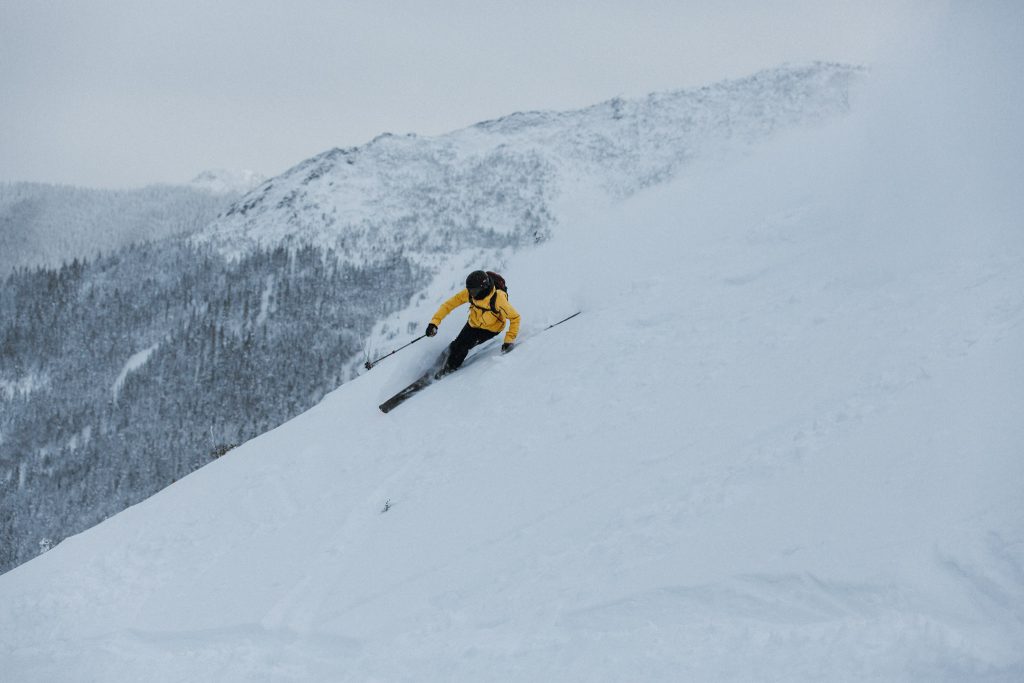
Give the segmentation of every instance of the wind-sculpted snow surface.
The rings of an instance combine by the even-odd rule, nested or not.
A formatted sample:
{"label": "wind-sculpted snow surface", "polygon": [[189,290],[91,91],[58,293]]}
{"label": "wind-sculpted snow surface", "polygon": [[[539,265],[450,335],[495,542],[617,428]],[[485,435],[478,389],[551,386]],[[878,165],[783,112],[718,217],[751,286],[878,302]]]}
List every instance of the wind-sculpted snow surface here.
{"label": "wind-sculpted snow surface", "polygon": [[826,120],[848,110],[851,87],[862,71],[851,66],[821,63],[802,67],[785,67],[699,89],[654,94],[639,100],[616,99],[578,111],[519,113],[435,138],[384,134],[362,147],[332,150],[306,161],[245,196],[198,239],[212,243],[229,255],[285,241],[329,246],[357,262],[373,261],[394,252],[447,255],[464,249],[521,246],[550,238],[556,222],[555,202],[568,187],[592,186],[617,199],[672,178],[690,161],[723,156],[794,125]]}

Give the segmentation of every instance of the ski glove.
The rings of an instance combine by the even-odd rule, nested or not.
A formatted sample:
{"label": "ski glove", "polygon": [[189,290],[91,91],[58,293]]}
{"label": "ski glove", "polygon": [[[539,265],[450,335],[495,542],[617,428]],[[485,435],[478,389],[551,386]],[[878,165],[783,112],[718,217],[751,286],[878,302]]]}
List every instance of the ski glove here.
{"label": "ski glove", "polygon": [[425,332],[426,336],[431,337],[435,336],[438,330],[437,326],[430,322],[427,327]]}
{"label": "ski glove", "polygon": [[512,343],[503,343],[501,349],[502,353],[506,353],[510,351],[514,348],[514,344]]}

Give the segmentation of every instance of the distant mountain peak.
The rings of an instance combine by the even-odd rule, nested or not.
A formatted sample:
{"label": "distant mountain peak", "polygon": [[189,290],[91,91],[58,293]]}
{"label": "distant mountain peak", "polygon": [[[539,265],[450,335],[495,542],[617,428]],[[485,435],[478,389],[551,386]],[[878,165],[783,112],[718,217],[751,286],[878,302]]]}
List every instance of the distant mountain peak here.
{"label": "distant mountain peak", "polygon": [[255,188],[266,180],[265,176],[253,170],[241,170],[235,171],[223,169],[211,169],[199,173],[189,184],[190,186],[207,191],[213,194],[244,194]]}

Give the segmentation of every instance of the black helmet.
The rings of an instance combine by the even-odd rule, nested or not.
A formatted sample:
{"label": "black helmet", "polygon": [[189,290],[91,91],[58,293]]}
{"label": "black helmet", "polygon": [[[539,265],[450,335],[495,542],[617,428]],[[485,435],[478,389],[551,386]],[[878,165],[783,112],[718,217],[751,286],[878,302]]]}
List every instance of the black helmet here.
{"label": "black helmet", "polygon": [[474,299],[479,299],[487,295],[493,287],[493,283],[490,276],[486,271],[478,270],[469,274],[466,279],[466,287],[470,295]]}

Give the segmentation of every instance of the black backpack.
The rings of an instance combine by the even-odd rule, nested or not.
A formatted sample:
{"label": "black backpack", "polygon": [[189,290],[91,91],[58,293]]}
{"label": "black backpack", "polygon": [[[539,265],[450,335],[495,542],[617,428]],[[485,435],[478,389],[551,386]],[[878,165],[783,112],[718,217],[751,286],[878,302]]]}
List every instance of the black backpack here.
{"label": "black backpack", "polygon": [[[500,274],[492,271],[485,271],[490,278],[496,290],[489,300],[489,310],[495,315],[501,317],[496,308],[497,290],[501,290],[507,294],[508,292],[506,281]],[[483,310],[488,310],[474,304],[471,296],[470,299],[470,305]]]}

